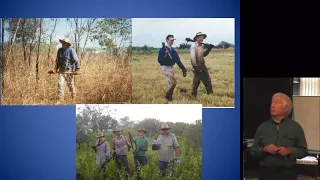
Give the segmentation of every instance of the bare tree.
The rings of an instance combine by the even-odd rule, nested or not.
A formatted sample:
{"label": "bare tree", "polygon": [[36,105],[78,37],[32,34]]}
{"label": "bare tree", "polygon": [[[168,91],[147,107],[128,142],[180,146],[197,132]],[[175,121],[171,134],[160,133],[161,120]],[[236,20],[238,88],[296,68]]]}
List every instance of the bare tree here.
{"label": "bare tree", "polygon": [[1,52],[4,53],[4,18],[1,18],[1,36],[2,40],[1,43],[2,41],[1,46],[2,44],[1,48],[2,47],[1,51],[2,50]]}
{"label": "bare tree", "polygon": [[4,69],[7,64],[7,61],[10,59],[12,48],[15,42],[16,35],[18,31],[20,24],[22,18],[19,18],[17,23],[15,27],[15,31],[10,41],[9,50],[7,55],[4,60],[3,64],[4,68],[3,66]]}
{"label": "bare tree", "polygon": [[49,47],[47,56],[49,61],[51,62],[47,65],[50,66],[53,62],[53,61],[50,54],[51,54],[51,50],[52,42],[53,34],[56,28],[57,23],[58,19],[59,18],[54,18],[56,19],[50,19],[54,21],[53,29],[52,30],[49,36]]}
{"label": "bare tree", "polygon": [[24,62],[27,62],[27,46],[26,35],[26,31],[24,30],[25,28],[27,19],[23,19],[22,22],[22,42],[23,52],[24,58]]}
{"label": "bare tree", "polygon": [[95,19],[83,18],[73,18],[72,20],[69,18],[67,18],[67,20],[70,24],[71,26],[71,30],[73,35],[74,41],[74,45],[76,53],[79,54],[80,48],[80,43],[83,38],[83,37],[85,34],[85,32],[89,33],[88,28],[88,24],[90,28],[90,33],[88,34],[87,35],[85,43],[86,44],[92,30],[92,27],[95,21]]}
{"label": "bare tree", "polygon": [[35,48],[36,44],[36,32],[38,28],[38,19],[36,18],[34,18],[31,24],[31,26],[29,30],[31,31],[31,42],[29,44],[29,67],[31,67],[31,61],[33,49]]}
{"label": "bare tree", "polygon": [[85,50],[86,45],[90,35],[91,35],[92,31],[95,27],[97,18],[92,18],[94,19],[87,19],[86,24],[87,25],[86,28],[86,32],[87,32],[83,48],[81,55],[81,58],[83,58]]}
{"label": "bare tree", "polygon": [[39,30],[38,45],[37,53],[36,66],[36,83],[37,81],[36,85],[38,85],[39,77],[39,62],[40,50],[41,40],[42,30],[42,26],[43,18],[40,18],[39,26]]}
{"label": "bare tree", "polygon": [[0,56],[1,54],[0,61],[0,82],[1,80],[0,85],[0,105],[2,104],[2,100],[3,88],[3,81],[4,83],[3,79],[4,75],[3,77],[3,68],[2,64],[3,66],[4,50],[4,18],[1,18],[1,41],[2,39],[1,44],[1,51]]}
{"label": "bare tree", "polygon": [[79,35],[79,24],[78,23],[79,19],[78,18],[74,18],[75,28],[74,36],[75,38],[75,44],[76,52],[78,55],[79,43],[80,42],[78,42],[80,38]]}

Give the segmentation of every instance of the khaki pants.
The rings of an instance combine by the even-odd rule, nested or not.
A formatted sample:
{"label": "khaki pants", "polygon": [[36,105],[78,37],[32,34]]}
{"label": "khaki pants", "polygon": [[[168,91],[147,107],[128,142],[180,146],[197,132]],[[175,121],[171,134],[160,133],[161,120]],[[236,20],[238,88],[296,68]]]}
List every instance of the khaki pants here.
{"label": "khaki pants", "polygon": [[66,82],[67,84],[69,89],[69,93],[70,91],[73,99],[75,96],[74,78],[74,75],[70,74],[64,74],[60,73],[59,75],[58,86],[58,92],[59,90],[58,96],[61,101],[63,99],[65,95],[64,90],[64,86]]}
{"label": "khaki pants", "polygon": [[172,95],[175,87],[176,87],[177,81],[176,83],[176,78],[174,76],[174,70],[173,66],[161,66],[162,73],[163,73],[166,78],[168,82],[168,89],[166,94],[168,95]]}

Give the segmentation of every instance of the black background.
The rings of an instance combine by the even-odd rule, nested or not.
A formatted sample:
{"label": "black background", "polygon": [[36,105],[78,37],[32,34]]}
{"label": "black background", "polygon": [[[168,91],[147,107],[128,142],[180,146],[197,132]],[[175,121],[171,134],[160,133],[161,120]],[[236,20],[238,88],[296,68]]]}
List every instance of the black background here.
{"label": "black background", "polygon": [[[310,23],[318,11],[311,9],[317,7],[310,4],[310,2],[276,1],[249,1],[240,1],[241,10],[240,13],[241,18],[240,48],[235,50],[240,52],[240,102],[241,132],[240,137],[241,143],[244,137],[243,133],[247,133],[247,138],[252,138],[258,126],[270,117],[269,111],[272,95],[273,94],[281,91],[290,95],[292,91],[289,87],[291,82],[282,84],[287,81],[292,77],[320,77],[319,54],[319,45],[315,38],[319,33],[319,28],[315,23]],[[257,170],[258,166],[257,161],[248,160],[247,164]],[[273,81],[261,80],[261,78],[280,78],[277,80],[273,79]],[[243,165],[241,159],[240,164],[241,170]],[[241,148],[241,153],[243,152],[243,148]],[[303,9],[307,10],[306,14]]]}
{"label": "black background", "polygon": [[269,118],[270,118],[270,111],[269,111],[271,103],[272,96],[274,93],[281,92],[287,94],[292,100],[292,93],[293,89],[292,85],[293,79],[291,78],[243,78],[242,91],[242,115],[243,133],[245,133],[245,138],[253,138],[256,130],[258,126]]}

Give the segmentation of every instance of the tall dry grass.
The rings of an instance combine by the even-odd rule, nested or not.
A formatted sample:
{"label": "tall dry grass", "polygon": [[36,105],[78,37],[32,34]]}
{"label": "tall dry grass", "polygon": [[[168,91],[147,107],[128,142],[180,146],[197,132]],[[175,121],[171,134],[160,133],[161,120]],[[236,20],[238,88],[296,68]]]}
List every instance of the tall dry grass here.
{"label": "tall dry grass", "polygon": [[[191,94],[191,90],[193,78],[192,68],[190,60],[189,51],[187,50],[177,50],[181,60],[188,71],[186,77],[182,77],[182,72],[178,65],[174,65],[175,71],[175,76],[177,80],[177,85],[175,89],[173,97],[174,99],[173,104],[201,104],[205,107],[234,107],[234,66],[235,68],[234,59],[234,48],[228,49],[213,49],[209,55],[205,59],[212,81],[213,91],[213,95],[207,95],[204,85],[201,83],[198,89],[198,95],[195,99]],[[133,52],[133,62],[132,66],[133,82],[132,88],[133,92],[132,102],[136,104],[165,104],[169,102],[164,97],[168,87],[168,83],[161,71],[161,68],[157,60],[158,50],[148,55],[143,54],[140,52]],[[182,89],[187,89],[186,93],[179,91]]]}
{"label": "tall dry grass", "polygon": [[[75,76],[76,98],[73,100],[66,84],[65,87],[65,99],[61,104],[106,104],[131,103],[131,82],[131,56],[126,55],[118,56],[113,56],[105,54],[89,54],[81,58],[79,57],[81,65],[81,73]],[[16,50],[12,52],[11,58],[7,60],[6,66],[4,70],[4,78],[3,100],[2,104],[7,105],[52,105],[57,102],[58,92],[58,75],[56,74],[51,75],[47,73],[50,70],[54,70],[54,62],[47,59],[47,51],[41,51],[39,61],[39,72],[40,78],[37,84],[36,79],[36,67],[35,63],[36,59],[36,53],[33,53],[32,60],[32,64],[29,68],[28,62],[24,61],[22,50]],[[52,57],[55,61],[56,52],[52,52]],[[5,55],[7,50],[3,51]]]}

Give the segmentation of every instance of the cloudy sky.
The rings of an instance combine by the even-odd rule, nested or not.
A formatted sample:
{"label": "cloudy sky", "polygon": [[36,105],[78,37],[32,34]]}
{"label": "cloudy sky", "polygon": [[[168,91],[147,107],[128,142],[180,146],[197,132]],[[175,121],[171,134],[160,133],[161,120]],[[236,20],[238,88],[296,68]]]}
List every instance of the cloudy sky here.
{"label": "cloudy sky", "polygon": [[[181,104],[183,105],[177,104],[139,104],[112,104],[108,106],[111,109],[117,109],[116,114],[110,114],[118,120],[126,116],[130,117],[130,119],[135,121],[140,120],[147,118],[155,118],[165,122],[167,121],[172,122],[180,122],[193,123],[197,120],[202,119],[202,104]],[[77,109],[84,106],[85,105],[77,105]],[[105,105],[99,105],[101,107]]]}
{"label": "cloudy sky", "polygon": [[193,38],[197,32],[202,32],[208,35],[204,42],[210,43],[216,45],[220,43],[218,42],[225,41],[235,44],[234,30],[235,26],[234,18],[132,18],[132,46],[142,46],[146,45],[154,47],[161,47],[161,43],[165,41],[166,36],[169,34],[173,34],[177,40],[175,42],[174,47],[179,46],[179,44],[186,43],[185,38]]}

